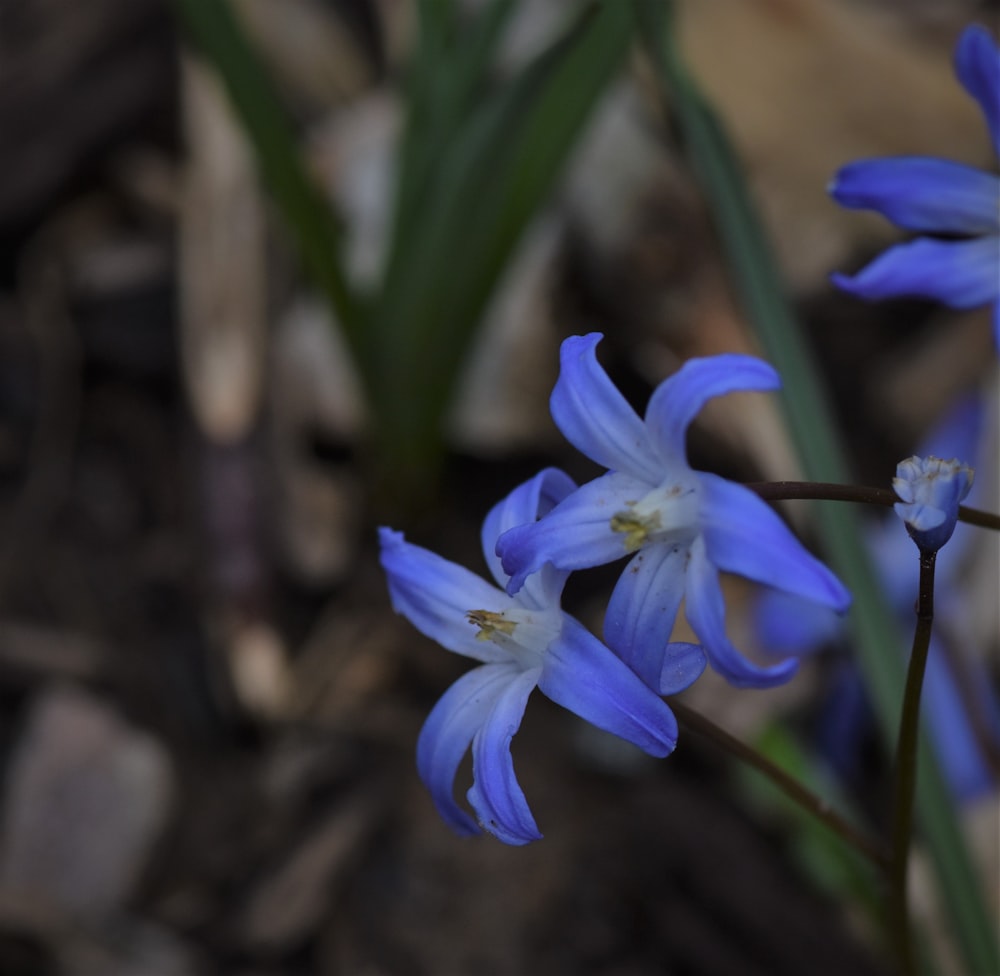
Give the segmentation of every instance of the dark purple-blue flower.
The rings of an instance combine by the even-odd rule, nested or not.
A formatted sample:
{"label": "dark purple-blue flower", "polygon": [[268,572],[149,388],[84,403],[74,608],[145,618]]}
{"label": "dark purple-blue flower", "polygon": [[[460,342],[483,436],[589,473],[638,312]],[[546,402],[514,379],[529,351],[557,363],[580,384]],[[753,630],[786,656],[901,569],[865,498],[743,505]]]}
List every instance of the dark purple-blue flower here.
{"label": "dark purple-blue flower", "polygon": [[776,372],[766,363],[748,355],[722,355],[689,361],[654,391],[643,420],[635,413],[596,360],[596,348],[601,335],[568,337],[561,349],[561,373],[551,398],[551,411],[557,425],[572,445],[609,471],[570,494],[541,519],[512,529],[501,536],[496,549],[510,577],[509,592],[516,593],[548,562],[562,571],[581,569],[631,557],[612,594],[605,619],[605,640],[652,688],[658,688],[674,622],[683,599],[688,622],[704,646],[711,666],[736,686],[766,687],[787,681],[797,668],[793,659],[764,669],[745,659],[727,639],[719,570],[732,572],[805,597],[843,613],[851,598],[834,574],[804,549],[777,514],[752,491],[715,475],[691,469],[686,457],[686,428],[709,399],[736,390],[774,390],[780,385]]}
{"label": "dark purple-blue flower", "polygon": [[[613,652],[560,608],[560,598],[568,573],[543,565],[513,597],[504,592],[508,580],[494,551],[498,536],[509,528],[542,517],[576,488],[570,477],[555,469],[547,469],[515,490],[489,512],[482,529],[483,550],[497,586],[423,548],[407,543],[401,533],[380,528],[381,562],[386,573],[393,607],[419,630],[449,650],[482,663],[453,684],[431,712],[420,734],[417,751],[418,770],[444,820],[459,834],[479,833],[478,825],[508,844],[521,845],[541,837],[514,772],[510,746],[522,718],[528,697],[536,686],[549,698],[598,727],[626,739],[657,758],[668,755],[676,745],[677,723],[667,704]],[[664,656],[668,693],[678,692],[695,680],[705,667],[704,652],[695,645],[678,643]],[[477,819],[456,803],[453,786],[457,768],[471,745],[473,757],[473,784],[467,795]]]}
{"label": "dark purple-blue flower", "polygon": [[[1000,349],[1000,176],[949,160],[926,157],[898,157],[854,162],[840,169],[829,188],[833,198],[844,207],[875,210],[904,229],[918,232],[916,239],[890,248],[854,276],[834,274],[831,279],[844,290],[868,300],[907,296],[935,299],[960,310],[992,304],[994,337]],[[956,49],[955,63],[958,80],[982,108],[996,153],[1000,156],[1000,51],[987,30],[975,25],[964,30]]]}

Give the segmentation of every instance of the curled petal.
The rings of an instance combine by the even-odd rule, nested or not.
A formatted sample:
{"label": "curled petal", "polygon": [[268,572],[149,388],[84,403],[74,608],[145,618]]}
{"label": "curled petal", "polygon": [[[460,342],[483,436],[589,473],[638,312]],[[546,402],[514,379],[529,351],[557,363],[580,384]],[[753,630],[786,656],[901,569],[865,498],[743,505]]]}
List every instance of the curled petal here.
{"label": "curled petal", "polygon": [[1000,157],[1000,95],[1000,50],[987,30],[978,25],[972,25],[963,32],[956,50],[955,63],[956,73],[963,86],[979,104],[985,116],[995,151]]}
{"label": "curled petal", "polygon": [[512,739],[520,725],[529,695],[538,683],[540,669],[536,668],[513,675],[506,680],[498,694],[491,699],[485,721],[473,740],[473,784],[467,795],[482,827],[507,844],[520,845],[542,838],[515,776],[510,748]]}
{"label": "curled petal", "polygon": [[625,472],[635,477],[653,481],[658,480],[657,470],[652,464],[652,454],[648,435],[643,423],[597,361],[595,348],[602,337],[598,332],[583,336],[571,336],[562,343],[560,358],[561,366],[560,375],[550,399],[551,413],[556,424],[570,443],[587,456],[608,469]]}
{"label": "curled petal", "polygon": [[771,507],[749,489],[711,474],[699,472],[698,476],[702,486],[702,531],[709,560],[720,569],[738,574],[781,590],[801,596],[842,612],[850,605],[850,594],[833,573],[805,549]]}
{"label": "curled petal", "polygon": [[646,547],[633,556],[616,584],[608,605],[604,623],[604,635],[609,647],[652,688],[662,692],[659,686],[671,633],[679,606],[684,594],[687,547],[662,543]]}
{"label": "curled petal", "polygon": [[[568,475],[555,468],[548,468],[516,488],[490,511],[484,521],[481,534],[482,548],[491,572],[499,585],[505,588],[510,578],[503,570],[500,558],[496,552],[497,539],[507,530],[534,522],[545,515],[575,490],[576,485]],[[546,566],[544,572],[536,573],[528,582],[520,602],[524,605],[539,609],[551,606],[558,602],[567,574]]]}
{"label": "curled petal", "polygon": [[870,300],[906,296],[935,299],[957,309],[973,308],[996,300],[1000,294],[1000,276],[996,273],[1000,262],[1000,235],[991,235],[977,239],[958,241],[945,241],[922,238],[890,248],[853,277],[834,273],[832,280],[840,288],[862,298]]}
{"label": "curled petal", "polygon": [[650,399],[646,413],[646,423],[664,461],[669,466],[686,466],[686,434],[690,423],[708,400],[734,391],[765,391],[779,389],[781,379],[768,363],[754,357],[738,354],[724,354],[689,360],[675,373],[659,385]]}
{"label": "curled petal", "polygon": [[844,207],[875,210],[903,228],[923,232],[974,235],[1000,232],[1000,180],[997,176],[960,163],[928,157],[896,157],[855,162],[843,167],[836,175],[828,191]]}
{"label": "curled petal", "polygon": [[782,684],[789,680],[797,670],[798,661],[788,660],[770,667],[761,667],[753,664],[741,655],[729,641],[725,633],[725,607],[716,569],[707,558],[703,541],[699,538],[692,546],[687,579],[685,613],[692,628],[702,642],[712,667],[734,686],[764,688]]}
{"label": "curled petal", "polygon": [[454,779],[461,760],[500,695],[520,673],[514,664],[503,665],[486,665],[473,669],[453,684],[437,703],[423,726],[417,745],[417,765],[420,778],[427,787],[442,818],[460,835],[478,834],[479,829],[472,817],[454,801]]}
{"label": "curled petal", "polygon": [[404,616],[422,633],[453,652],[481,661],[506,661],[510,656],[493,642],[476,640],[477,629],[469,621],[467,615],[471,610],[486,610],[498,614],[510,608],[512,601],[506,594],[469,571],[423,548],[406,542],[403,534],[383,527],[379,529],[382,565],[386,573],[393,609]]}
{"label": "curled petal", "polygon": [[566,617],[561,637],[550,645],[539,683],[540,690],[549,698],[596,726],[635,744],[651,755],[661,757],[668,755],[676,745],[677,725],[673,714],[665,702],[607,647],[572,618]]}
{"label": "curled petal", "polygon": [[604,564],[626,555],[625,536],[611,528],[612,518],[628,506],[642,499],[651,486],[622,473],[611,472],[580,487],[538,522],[513,528],[502,535],[497,542],[497,552],[501,558],[503,570],[511,576],[507,592],[516,593],[523,586],[528,576],[539,571],[546,562],[551,562],[559,570],[573,570]]}

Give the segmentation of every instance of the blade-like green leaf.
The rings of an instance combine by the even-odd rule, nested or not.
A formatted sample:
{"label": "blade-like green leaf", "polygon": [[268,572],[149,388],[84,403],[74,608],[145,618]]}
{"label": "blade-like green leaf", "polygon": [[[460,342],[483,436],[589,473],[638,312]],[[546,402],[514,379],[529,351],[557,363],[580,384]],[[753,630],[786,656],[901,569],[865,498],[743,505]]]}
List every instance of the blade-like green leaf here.
{"label": "blade-like green leaf", "polygon": [[408,219],[413,224],[401,232],[387,267],[373,340],[380,345],[371,355],[380,363],[378,401],[385,409],[380,418],[381,433],[393,447],[394,480],[404,472],[427,471],[429,462],[439,455],[441,420],[451,397],[457,373],[482,312],[523,231],[544,202],[596,100],[622,62],[630,39],[631,21],[627,5],[615,2],[591,6],[560,41],[544,52],[508,85],[482,101],[434,163],[432,177]]}
{"label": "blade-like green leaf", "polygon": [[[771,251],[751,201],[740,166],[721,125],[684,68],[667,22],[670,6],[661,0],[633,0],[632,4],[662,82],[678,118],[688,154],[710,202],[743,304],[771,361],[782,375],[784,413],[806,473],[810,480],[845,483],[851,481],[820,374],[791,311]],[[824,504],[816,507],[816,520],[826,551],[852,591],[854,602],[850,616],[860,662],[890,754],[895,746],[904,682],[904,663],[899,649],[910,644],[898,631],[891,610],[887,607],[863,543],[857,511],[843,504]],[[969,973],[1000,972],[1000,961],[992,925],[939,766],[924,740],[921,750],[917,792],[918,815],[935,863],[939,884]]]}
{"label": "blade-like green leaf", "polygon": [[364,328],[361,305],[349,286],[340,257],[341,227],[326,199],[306,173],[292,129],[285,113],[258,58],[233,15],[226,0],[177,0],[177,9],[194,42],[221,75],[232,102],[255,149],[261,175],[282,212],[298,246],[305,267],[328,298],[356,353],[360,348],[360,337]]}
{"label": "blade-like green leaf", "polygon": [[419,6],[420,42],[404,84],[406,127],[399,146],[397,164],[399,176],[396,194],[392,243],[395,250],[407,249],[406,233],[420,227],[413,215],[432,186],[435,168],[483,94],[502,32],[516,6],[515,0],[494,0],[475,20],[456,29],[454,5],[424,0]]}

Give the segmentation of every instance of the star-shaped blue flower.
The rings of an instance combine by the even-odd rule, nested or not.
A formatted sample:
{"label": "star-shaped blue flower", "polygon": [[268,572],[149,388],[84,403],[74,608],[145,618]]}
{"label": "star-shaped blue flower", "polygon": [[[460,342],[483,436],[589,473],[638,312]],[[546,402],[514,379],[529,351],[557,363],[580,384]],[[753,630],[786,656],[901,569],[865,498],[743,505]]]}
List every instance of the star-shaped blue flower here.
{"label": "star-shaped blue flower", "polygon": [[780,386],[776,372],[762,360],[739,354],[691,360],[653,392],[643,421],[635,413],[598,363],[595,349],[602,336],[598,333],[566,339],[561,349],[561,373],[550,400],[553,418],[565,437],[586,456],[611,470],[575,491],[538,522],[514,528],[500,537],[497,550],[510,577],[509,592],[516,593],[548,562],[562,570],[581,570],[632,555],[612,594],[605,620],[605,640],[654,689],[662,676],[672,626],[683,598],[688,622],[705,647],[711,666],[736,686],[771,686],[788,680],[798,666],[792,659],[767,668],[754,665],[740,654],[726,637],[724,601],[717,574],[723,569],[808,598],[842,612],[849,606],[850,595],[834,575],[802,547],[777,514],[752,491],[712,474],[691,469],[687,461],[685,439],[689,424],[707,400],[735,390],[772,390]]}
{"label": "star-shaped blue flower", "polygon": [[[402,533],[380,528],[381,562],[387,574],[392,606],[422,632],[449,650],[483,663],[453,684],[432,711],[419,737],[417,752],[418,771],[444,820],[460,835],[480,832],[475,820],[454,801],[454,781],[458,765],[471,744],[474,782],[467,796],[481,826],[508,844],[520,845],[542,837],[514,774],[510,743],[519,726],[531,691],[537,686],[547,697],[597,726],[631,742],[657,758],[668,755],[676,746],[677,723],[668,705],[600,641],[560,608],[560,597],[568,573],[543,565],[513,597],[502,588],[509,582],[494,551],[501,532],[544,515],[576,488],[570,477],[555,469],[547,469],[515,490],[489,513],[482,528],[483,551],[499,589],[466,569],[404,540]],[[666,656],[670,694],[684,689],[701,674],[706,661],[698,645],[674,644]]]}
{"label": "star-shaped blue flower", "polygon": [[[937,236],[919,236],[912,241],[892,247],[853,277],[835,274],[832,280],[840,287],[866,300],[903,296],[933,298],[960,310],[992,304],[994,337],[1000,349],[1000,176],[956,162],[928,157],[898,157],[855,162],[840,169],[830,187],[831,195],[844,207],[876,210],[904,229]],[[955,62],[958,79],[983,110],[996,153],[1000,156],[1000,51],[987,30],[975,25],[965,29],[957,46]]]}

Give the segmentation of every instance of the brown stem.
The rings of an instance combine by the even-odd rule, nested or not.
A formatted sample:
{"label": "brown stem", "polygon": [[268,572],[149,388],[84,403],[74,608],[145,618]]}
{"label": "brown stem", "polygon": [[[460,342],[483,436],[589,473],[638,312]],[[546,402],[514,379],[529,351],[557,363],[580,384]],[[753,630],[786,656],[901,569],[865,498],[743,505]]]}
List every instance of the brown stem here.
{"label": "brown stem", "polygon": [[[775,482],[755,482],[744,485],[766,500],[783,500],[806,499],[849,501],[890,507],[901,500],[891,489],[817,482],[779,481]],[[960,505],[958,520],[984,528],[1000,531],[1000,515]]]}
{"label": "brown stem", "polygon": [[807,812],[822,822],[845,842],[885,871],[890,861],[884,851],[857,828],[831,808],[828,803],[810,791],[797,780],[759,752],[726,731],[701,714],[672,698],[668,703],[680,722],[689,732],[708,738],[729,754],[758,771]]}

